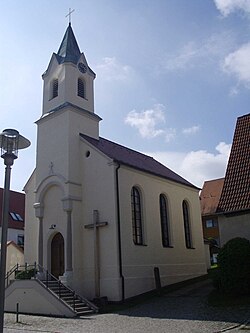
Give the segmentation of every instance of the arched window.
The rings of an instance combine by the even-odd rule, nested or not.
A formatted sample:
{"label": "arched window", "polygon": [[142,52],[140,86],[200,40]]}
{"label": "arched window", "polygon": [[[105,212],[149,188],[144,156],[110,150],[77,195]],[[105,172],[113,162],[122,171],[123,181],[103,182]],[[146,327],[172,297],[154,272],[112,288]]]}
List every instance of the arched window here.
{"label": "arched window", "polygon": [[139,188],[133,187],[131,191],[131,199],[132,219],[133,239],[135,245],[143,245],[143,238],[142,221],[141,202],[141,197],[138,189]]}
{"label": "arched window", "polygon": [[82,98],[85,98],[85,84],[83,79],[79,78],[78,79],[78,96]]}
{"label": "arched window", "polygon": [[162,239],[162,243],[163,247],[169,247],[170,245],[169,225],[169,222],[168,207],[167,199],[164,194],[160,194],[160,211],[161,225]]}
{"label": "arched window", "polygon": [[192,248],[191,235],[190,220],[189,211],[189,207],[187,202],[185,201],[183,201],[182,205],[183,213],[184,227],[185,235],[185,239],[186,247],[188,248]]}
{"label": "arched window", "polygon": [[54,79],[52,82],[51,93],[51,99],[52,99],[58,96],[58,79]]}

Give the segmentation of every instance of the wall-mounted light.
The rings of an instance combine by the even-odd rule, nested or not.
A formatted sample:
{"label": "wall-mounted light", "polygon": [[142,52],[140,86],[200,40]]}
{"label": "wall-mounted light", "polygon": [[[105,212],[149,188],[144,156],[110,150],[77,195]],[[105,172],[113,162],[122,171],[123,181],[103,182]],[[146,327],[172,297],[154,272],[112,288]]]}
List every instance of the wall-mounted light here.
{"label": "wall-mounted light", "polygon": [[51,230],[54,230],[56,228],[56,224],[50,224],[52,225],[48,228]]}

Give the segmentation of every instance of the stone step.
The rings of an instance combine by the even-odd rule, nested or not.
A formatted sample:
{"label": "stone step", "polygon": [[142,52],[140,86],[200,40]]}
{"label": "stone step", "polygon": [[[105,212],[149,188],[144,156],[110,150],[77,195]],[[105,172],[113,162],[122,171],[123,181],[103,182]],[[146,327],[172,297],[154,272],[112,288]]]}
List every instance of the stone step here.
{"label": "stone step", "polygon": [[63,285],[61,283],[59,287],[59,285],[58,281],[41,281],[46,287],[59,296],[62,301],[66,303],[74,310],[78,317],[79,316],[88,314],[92,314],[96,312],[96,310],[92,309],[88,304],[81,300],[77,298],[77,295],[73,293]]}

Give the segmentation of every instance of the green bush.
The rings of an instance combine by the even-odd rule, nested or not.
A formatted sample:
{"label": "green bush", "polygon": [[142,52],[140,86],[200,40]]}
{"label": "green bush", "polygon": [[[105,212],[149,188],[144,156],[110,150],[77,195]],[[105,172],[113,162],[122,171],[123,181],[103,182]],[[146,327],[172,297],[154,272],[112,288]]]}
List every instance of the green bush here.
{"label": "green bush", "polygon": [[22,271],[16,272],[16,274],[15,278],[18,279],[22,280],[31,279],[31,277],[34,277],[36,273],[36,271],[33,267],[33,269],[30,269]]}
{"label": "green bush", "polygon": [[250,241],[244,238],[234,238],[227,242],[220,250],[217,258],[218,262],[218,269],[213,279],[215,287],[221,291],[225,293],[238,294],[250,294]]}

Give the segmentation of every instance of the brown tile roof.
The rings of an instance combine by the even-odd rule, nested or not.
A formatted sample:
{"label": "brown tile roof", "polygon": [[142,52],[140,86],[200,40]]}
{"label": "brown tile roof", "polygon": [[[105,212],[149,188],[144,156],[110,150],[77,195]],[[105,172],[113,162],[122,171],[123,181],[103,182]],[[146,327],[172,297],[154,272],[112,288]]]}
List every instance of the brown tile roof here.
{"label": "brown tile roof", "polygon": [[[23,220],[24,221],[15,220],[12,218],[10,214],[9,215],[8,227],[14,229],[24,229],[25,206],[25,194],[20,192],[10,191],[10,193],[9,212],[16,213],[20,215]],[[3,192],[3,188],[0,188],[0,227],[2,223],[2,210]]]}
{"label": "brown tile roof", "polygon": [[204,215],[211,215],[215,213],[217,209],[222,190],[224,182],[224,178],[219,178],[221,179],[217,179],[204,182],[202,190],[200,194],[200,198],[201,214]]}
{"label": "brown tile roof", "polygon": [[224,184],[222,192],[217,211],[220,212],[235,212],[250,209],[250,114],[247,114],[238,118],[234,135],[232,147],[227,167]]}
{"label": "brown tile roof", "polygon": [[106,155],[115,161],[121,164],[129,166],[133,168],[171,180],[185,185],[197,189],[195,186],[177,174],[151,157],[128,148],[108,140],[100,137],[99,140],[90,137],[83,134],[79,135]]}

